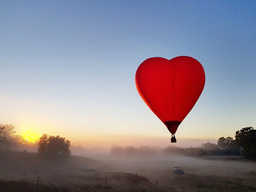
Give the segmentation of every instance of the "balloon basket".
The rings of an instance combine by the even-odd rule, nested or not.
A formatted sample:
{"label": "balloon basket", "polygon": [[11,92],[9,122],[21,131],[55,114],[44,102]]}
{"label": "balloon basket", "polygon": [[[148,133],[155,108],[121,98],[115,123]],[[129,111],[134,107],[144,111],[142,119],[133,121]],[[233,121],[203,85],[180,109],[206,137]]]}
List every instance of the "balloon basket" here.
{"label": "balloon basket", "polygon": [[176,143],[177,142],[175,136],[172,136],[171,141],[171,143]]}

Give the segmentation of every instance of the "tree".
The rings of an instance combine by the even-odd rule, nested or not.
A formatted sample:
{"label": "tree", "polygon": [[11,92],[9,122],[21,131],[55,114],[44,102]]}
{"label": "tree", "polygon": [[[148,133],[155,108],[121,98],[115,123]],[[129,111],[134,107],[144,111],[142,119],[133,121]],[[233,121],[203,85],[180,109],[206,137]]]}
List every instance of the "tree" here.
{"label": "tree", "polygon": [[8,124],[4,125],[1,124],[0,127],[0,150],[10,150],[12,142],[12,136],[15,132],[14,130],[14,126],[10,124],[9,126]]}
{"label": "tree", "polygon": [[231,137],[220,137],[218,141],[218,145],[221,150],[220,153],[222,155],[240,155],[240,150],[236,140],[232,140],[234,139]]}
{"label": "tree", "polygon": [[222,150],[231,149],[237,148],[237,144],[235,140],[234,141],[232,137],[228,137],[224,138],[226,137],[221,137],[220,139],[219,137],[218,144],[218,145]]}
{"label": "tree", "polygon": [[44,135],[40,137],[38,144],[39,148],[38,146],[38,153],[41,154],[45,154],[47,152],[47,148],[48,138],[47,134],[44,134]]}
{"label": "tree", "polygon": [[137,151],[136,151],[135,147],[131,146],[128,146],[124,148],[125,155],[132,156],[136,155]]}
{"label": "tree", "polygon": [[243,151],[245,156],[251,158],[256,158],[256,130],[252,127],[245,127],[240,130],[236,131],[236,136],[235,134],[237,144],[241,147],[242,147]]}
{"label": "tree", "polygon": [[218,142],[217,142],[219,147],[222,149],[225,149],[227,146],[227,141],[225,137],[220,137],[222,138],[219,138]]}
{"label": "tree", "polygon": [[69,140],[66,140],[66,139],[59,136],[47,136],[47,134],[45,134],[41,137],[40,138],[38,144],[38,153],[42,155],[53,156],[69,156],[71,153],[69,148],[70,146],[71,145]]}
{"label": "tree", "polygon": [[220,149],[219,149],[218,145],[217,145],[213,143],[207,142],[208,143],[203,143],[200,147],[200,148],[205,150],[206,154],[211,155],[217,155]]}
{"label": "tree", "polygon": [[208,151],[215,151],[219,150],[219,148],[216,144],[208,142],[207,143],[203,143],[200,147],[201,148]]}

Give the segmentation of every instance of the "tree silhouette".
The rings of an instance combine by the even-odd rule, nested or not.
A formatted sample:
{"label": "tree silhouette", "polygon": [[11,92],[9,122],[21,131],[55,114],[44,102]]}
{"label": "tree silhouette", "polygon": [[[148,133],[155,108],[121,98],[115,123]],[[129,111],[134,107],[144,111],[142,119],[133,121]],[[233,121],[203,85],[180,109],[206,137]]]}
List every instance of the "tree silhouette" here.
{"label": "tree silhouette", "polygon": [[219,150],[219,148],[216,144],[208,142],[207,143],[203,143],[200,148],[207,150]]}
{"label": "tree silhouette", "polygon": [[9,126],[8,124],[4,125],[1,124],[0,127],[0,150],[10,150],[12,142],[12,136],[15,132],[14,130],[14,126],[10,124]]}
{"label": "tree silhouette", "polygon": [[219,138],[218,142],[217,142],[219,147],[222,149],[224,149],[228,146],[227,141],[225,137],[220,137],[222,138]]}
{"label": "tree silhouette", "polygon": [[232,137],[228,137],[224,138],[226,137],[221,137],[220,139],[219,137],[218,144],[218,145],[222,150],[227,149],[233,149],[237,148],[237,142],[235,139],[234,141]]}
{"label": "tree silhouette", "polygon": [[38,143],[38,152],[40,155],[55,156],[69,156],[71,153],[69,148],[70,146],[71,145],[69,140],[66,140],[66,139],[59,136],[47,136],[47,134],[44,134],[40,139]]}
{"label": "tree silhouette", "polygon": [[217,143],[218,143],[219,148],[221,149],[220,154],[225,155],[240,155],[240,150],[236,140],[232,140],[234,139],[231,137],[220,137]]}
{"label": "tree silhouette", "polygon": [[38,146],[38,153],[41,154],[46,154],[47,150],[48,137],[47,134],[44,134],[44,135],[40,137],[38,144],[39,148]]}
{"label": "tree silhouette", "polygon": [[252,127],[245,127],[240,130],[236,131],[236,136],[235,134],[236,140],[238,145],[243,148],[244,155],[247,157],[252,158],[256,158],[256,130]]}

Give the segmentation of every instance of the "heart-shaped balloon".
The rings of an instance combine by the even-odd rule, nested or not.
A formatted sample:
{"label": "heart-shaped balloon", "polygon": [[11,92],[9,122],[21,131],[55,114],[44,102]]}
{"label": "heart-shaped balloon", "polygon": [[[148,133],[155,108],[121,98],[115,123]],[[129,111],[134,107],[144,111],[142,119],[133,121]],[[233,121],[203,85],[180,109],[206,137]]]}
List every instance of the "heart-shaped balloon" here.
{"label": "heart-shaped balloon", "polygon": [[195,104],[202,92],[205,84],[205,74],[202,65],[194,58],[186,56],[180,56],[169,60],[159,57],[150,58],[141,63],[136,72],[135,79],[137,90],[144,101],[155,114],[166,126],[173,136],[176,132],[178,127],[182,121],[188,114]]}

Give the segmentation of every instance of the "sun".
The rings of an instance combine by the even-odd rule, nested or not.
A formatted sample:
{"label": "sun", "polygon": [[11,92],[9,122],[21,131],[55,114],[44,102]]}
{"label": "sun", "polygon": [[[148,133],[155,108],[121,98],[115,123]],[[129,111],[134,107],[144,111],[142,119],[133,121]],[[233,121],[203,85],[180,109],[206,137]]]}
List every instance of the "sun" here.
{"label": "sun", "polygon": [[22,133],[22,139],[30,143],[34,143],[33,144],[37,142],[39,139],[39,135],[32,131],[28,128],[23,128]]}

